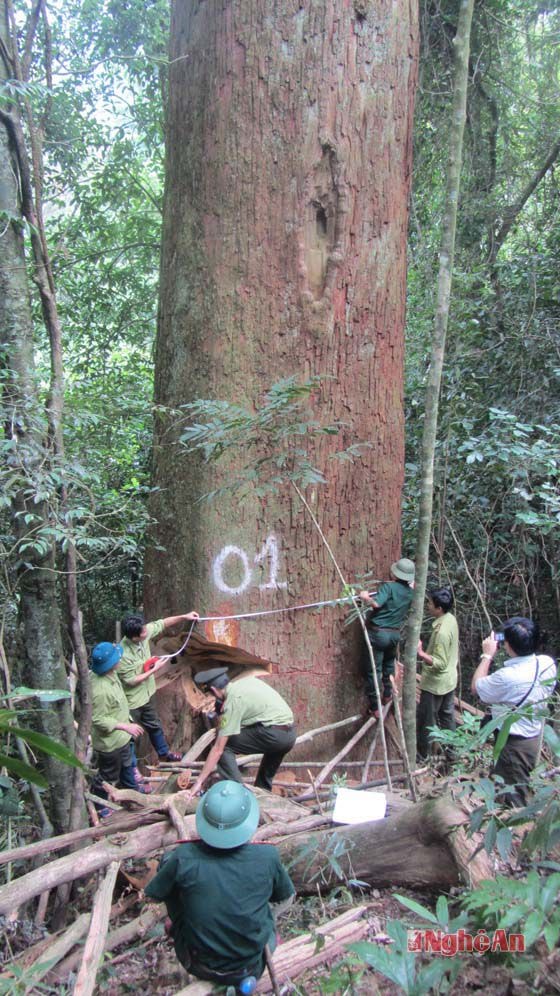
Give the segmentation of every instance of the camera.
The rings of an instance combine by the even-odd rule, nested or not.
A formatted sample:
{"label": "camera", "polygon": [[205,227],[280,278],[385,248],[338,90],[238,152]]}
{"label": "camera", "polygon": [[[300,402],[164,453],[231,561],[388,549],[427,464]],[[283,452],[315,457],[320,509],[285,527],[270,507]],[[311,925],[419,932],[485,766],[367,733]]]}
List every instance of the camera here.
{"label": "camera", "polygon": [[497,643],[500,644],[504,642],[505,637],[503,632],[497,632],[493,635]]}

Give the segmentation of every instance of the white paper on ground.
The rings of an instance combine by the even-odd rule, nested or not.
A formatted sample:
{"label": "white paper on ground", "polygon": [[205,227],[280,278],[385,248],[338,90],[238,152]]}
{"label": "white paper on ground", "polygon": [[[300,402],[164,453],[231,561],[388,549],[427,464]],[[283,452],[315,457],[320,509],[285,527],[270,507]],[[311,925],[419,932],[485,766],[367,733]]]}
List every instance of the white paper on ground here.
{"label": "white paper on ground", "polygon": [[385,818],[387,801],[385,794],[380,792],[365,791],[338,787],[332,819],[335,823],[353,824],[378,820]]}

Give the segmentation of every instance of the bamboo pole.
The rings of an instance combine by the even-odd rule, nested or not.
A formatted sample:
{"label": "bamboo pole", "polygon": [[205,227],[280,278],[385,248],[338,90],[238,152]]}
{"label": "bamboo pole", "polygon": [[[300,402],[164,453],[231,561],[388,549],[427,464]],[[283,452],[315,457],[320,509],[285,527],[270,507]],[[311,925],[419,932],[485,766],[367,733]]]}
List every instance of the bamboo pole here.
{"label": "bamboo pole", "polygon": [[418,795],[412,774],[406,745],[398,698],[398,690],[393,674],[390,678],[393,691],[393,702],[397,724],[402,746],[402,755],[411,795],[414,802],[418,802]]}
{"label": "bamboo pole", "polygon": [[[380,727],[378,726],[375,732],[371,743],[363,770],[361,779],[361,783],[364,784],[368,781],[369,767],[385,763],[372,760],[377,743]],[[391,707],[392,703],[388,703],[382,707],[383,720],[385,720]],[[388,764],[399,764],[402,762],[396,761],[388,760]],[[346,762],[348,765],[354,762],[347,762]],[[361,764],[361,762],[355,762],[357,764]]]}
{"label": "bamboo pole", "polygon": [[92,996],[95,988],[97,974],[102,958],[108,927],[113,893],[120,863],[114,860],[109,866],[104,879],[96,894],[94,902],[89,930],[85,945],[81,964],[72,996]]}

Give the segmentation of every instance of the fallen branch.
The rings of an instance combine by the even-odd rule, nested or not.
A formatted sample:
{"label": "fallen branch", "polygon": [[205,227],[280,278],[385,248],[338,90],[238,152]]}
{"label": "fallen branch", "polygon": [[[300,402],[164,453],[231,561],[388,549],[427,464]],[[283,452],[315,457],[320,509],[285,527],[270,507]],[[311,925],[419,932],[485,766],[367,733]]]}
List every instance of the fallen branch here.
{"label": "fallen branch", "polygon": [[[18,862],[37,857],[47,853],[63,849],[75,843],[92,838],[100,838],[117,833],[131,831],[146,824],[146,814],[138,813],[127,813],[123,811],[113,817],[109,821],[105,821],[95,826],[83,829],[16,848],[0,852],[0,865],[17,860]],[[154,822],[161,821],[166,818],[161,813],[155,812],[148,817]]]}
{"label": "fallen branch", "polygon": [[[361,906],[345,913],[326,924],[321,925],[315,930],[278,946],[272,957],[275,974],[281,986],[315,966],[331,961],[344,953],[348,944],[356,942],[366,936],[369,926],[367,918],[368,906]],[[258,982],[256,992],[261,993],[269,993],[273,991],[271,979],[265,973]],[[324,943],[318,944],[319,936]]]}
{"label": "fallen branch", "polygon": [[301,832],[332,823],[331,814],[327,813],[319,815],[311,815],[300,820],[286,823],[274,823],[258,828],[252,840],[256,842],[260,842],[274,838]]}
{"label": "fallen branch", "polygon": [[[352,787],[357,791],[386,786],[387,782],[386,778],[382,778],[369,781],[358,785]],[[303,795],[296,797],[296,802],[301,803],[315,798],[314,792],[308,792]],[[404,774],[393,775],[392,783],[401,783],[407,781],[408,776]],[[423,774],[429,769],[425,766],[415,770],[412,774],[416,776]],[[331,789],[322,789],[319,794],[323,798],[327,798],[331,793]]]}
{"label": "fallen branch", "polygon": [[[151,929],[164,918],[164,910],[161,904],[150,904],[145,906],[141,914],[134,919],[109,932],[107,936],[104,951],[109,952],[123,945],[127,945],[137,937],[141,938]],[[75,972],[81,958],[81,949],[73,952],[58,966],[53,974],[53,982],[60,984],[66,979],[70,972]],[[85,914],[89,920],[89,914]]]}
{"label": "fallen branch", "polygon": [[97,974],[102,958],[109,920],[113,893],[119,868],[119,862],[115,861],[110,864],[105,877],[95,896],[89,930],[84,949],[82,961],[73,992],[73,996],[92,996],[95,988]]}
{"label": "fallen branch", "polygon": [[[163,847],[171,846],[177,839],[177,831],[166,820],[139,827],[134,833],[121,834],[116,833],[108,840],[102,840],[85,848],[77,855],[73,853],[57,859],[29,872],[0,888],[0,914],[7,914],[41,893],[62,883],[85,877],[105,867],[113,861],[121,862],[131,858],[141,858],[154,854]],[[189,817],[191,832],[192,839],[196,839],[195,822],[194,817]]]}

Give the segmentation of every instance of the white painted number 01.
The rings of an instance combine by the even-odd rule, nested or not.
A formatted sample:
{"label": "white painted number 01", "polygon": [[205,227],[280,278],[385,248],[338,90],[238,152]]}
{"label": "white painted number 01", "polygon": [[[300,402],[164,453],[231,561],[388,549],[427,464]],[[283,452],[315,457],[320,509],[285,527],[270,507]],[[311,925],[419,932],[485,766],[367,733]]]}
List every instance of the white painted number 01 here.
{"label": "white painted number 01", "polygon": [[[219,591],[229,595],[239,595],[248,589],[251,585],[253,578],[252,566],[248,555],[242,548],[232,545],[228,545],[223,547],[213,562],[212,569],[213,581]],[[279,545],[275,534],[270,534],[263,544],[260,551],[253,557],[253,565],[268,563],[268,579],[259,585],[259,590],[274,589],[286,589],[287,582],[278,581],[279,565]],[[235,571],[235,577],[239,579],[236,585],[228,584],[225,576],[227,564],[231,572]]]}

